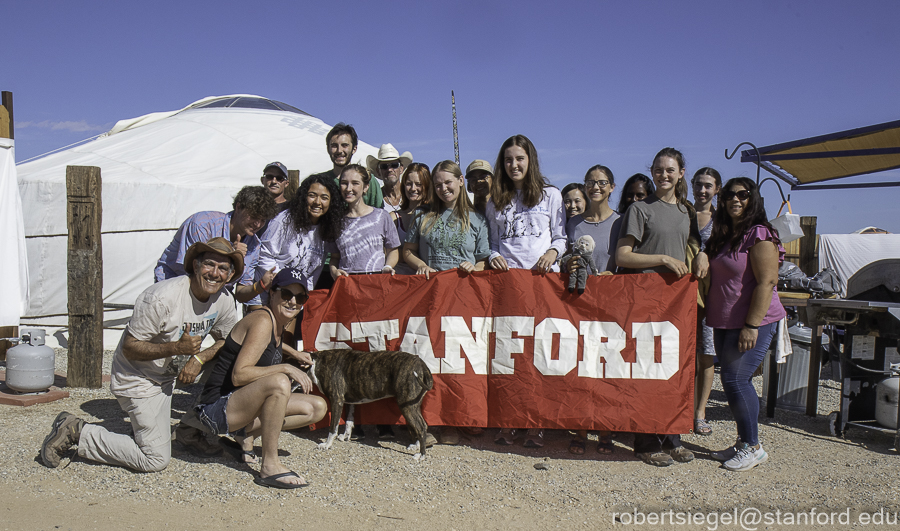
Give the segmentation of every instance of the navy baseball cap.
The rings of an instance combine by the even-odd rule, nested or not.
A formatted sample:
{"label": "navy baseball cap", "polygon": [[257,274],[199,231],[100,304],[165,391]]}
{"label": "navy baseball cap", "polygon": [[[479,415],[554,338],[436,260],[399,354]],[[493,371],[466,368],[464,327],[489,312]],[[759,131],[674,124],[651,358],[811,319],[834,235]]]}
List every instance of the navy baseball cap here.
{"label": "navy baseball cap", "polygon": [[264,168],[264,172],[269,169],[269,168],[274,167],[280,170],[284,176],[284,177],[288,177],[288,173],[287,169],[283,163],[275,161],[270,163]]}

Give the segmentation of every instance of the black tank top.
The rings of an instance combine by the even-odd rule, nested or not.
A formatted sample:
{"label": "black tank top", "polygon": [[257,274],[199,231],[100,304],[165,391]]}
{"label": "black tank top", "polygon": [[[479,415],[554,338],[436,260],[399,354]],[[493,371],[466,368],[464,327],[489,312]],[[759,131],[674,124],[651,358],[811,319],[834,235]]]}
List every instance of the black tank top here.
{"label": "black tank top", "polygon": [[[242,346],[235,341],[230,333],[218,354],[216,364],[213,368],[201,395],[200,404],[212,404],[222,396],[226,396],[237,389],[232,380],[235,363]],[[282,351],[281,346],[277,345],[274,333],[274,322],[272,336],[269,343],[255,365],[262,368],[282,363]],[[268,311],[263,309],[255,311]]]}

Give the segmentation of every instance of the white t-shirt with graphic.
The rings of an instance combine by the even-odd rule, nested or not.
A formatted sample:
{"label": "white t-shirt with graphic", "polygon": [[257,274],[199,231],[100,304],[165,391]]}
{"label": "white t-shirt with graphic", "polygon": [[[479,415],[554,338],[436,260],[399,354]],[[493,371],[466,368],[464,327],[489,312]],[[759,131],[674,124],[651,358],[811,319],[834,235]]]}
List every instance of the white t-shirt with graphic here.
{"label": "white t-shirt with graphic", "polygon": [[116,349],[113,361],[110,388],[114,395],[132,398],[149,398],[163,392],[171,393],[177,373],[171,363],[172,356],[149,361],[136,361],[126,359],[123,353],[123,345],[127,333],[139,341],[161,344],[177,341],[184,332],[203,337],[210,333],[216,340],[225,339],[239,319],[232,295],[223,289],[205,302],[199,301],[190,291],[190,276],[179,276],[156,283],[141,293],[135,303],[134,312]]}

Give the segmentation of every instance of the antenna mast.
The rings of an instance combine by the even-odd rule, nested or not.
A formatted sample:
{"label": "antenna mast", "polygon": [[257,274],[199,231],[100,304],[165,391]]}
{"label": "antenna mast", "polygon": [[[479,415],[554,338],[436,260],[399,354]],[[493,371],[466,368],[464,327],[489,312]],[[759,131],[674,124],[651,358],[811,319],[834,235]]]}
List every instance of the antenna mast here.
{"label": "antenna mast", "polygon": [[451,90],[452,113],[453,133],[455,161],[458,166],[460,162],[458,139],[457,119],[456,114],[455,98],[454,91]]}

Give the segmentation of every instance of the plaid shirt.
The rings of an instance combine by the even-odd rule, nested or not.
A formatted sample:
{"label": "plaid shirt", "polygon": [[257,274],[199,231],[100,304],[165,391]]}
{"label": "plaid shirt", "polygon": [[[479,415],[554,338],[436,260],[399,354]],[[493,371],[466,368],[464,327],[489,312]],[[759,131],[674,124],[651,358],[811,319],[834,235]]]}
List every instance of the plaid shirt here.
{"label": "plaid shirt", "polygon": [[[161,255],[154,272],[156,282],[187,274],[183,265],[184,257],[189,247],[197,242],[205,242],[215,237],[224,237],[230,241],[230,222],[234,211],[227,213],[212,211],[205,211],[196,213],[183,222],[177,231],[172,241]],[[258,262],[260,247],[260,241],[257,235],[241,237],[241,241],[247,245],[247,253],[244,259],[244,271],[242,277],[235,282],[240,285],[253,284],[254,271]]]}

